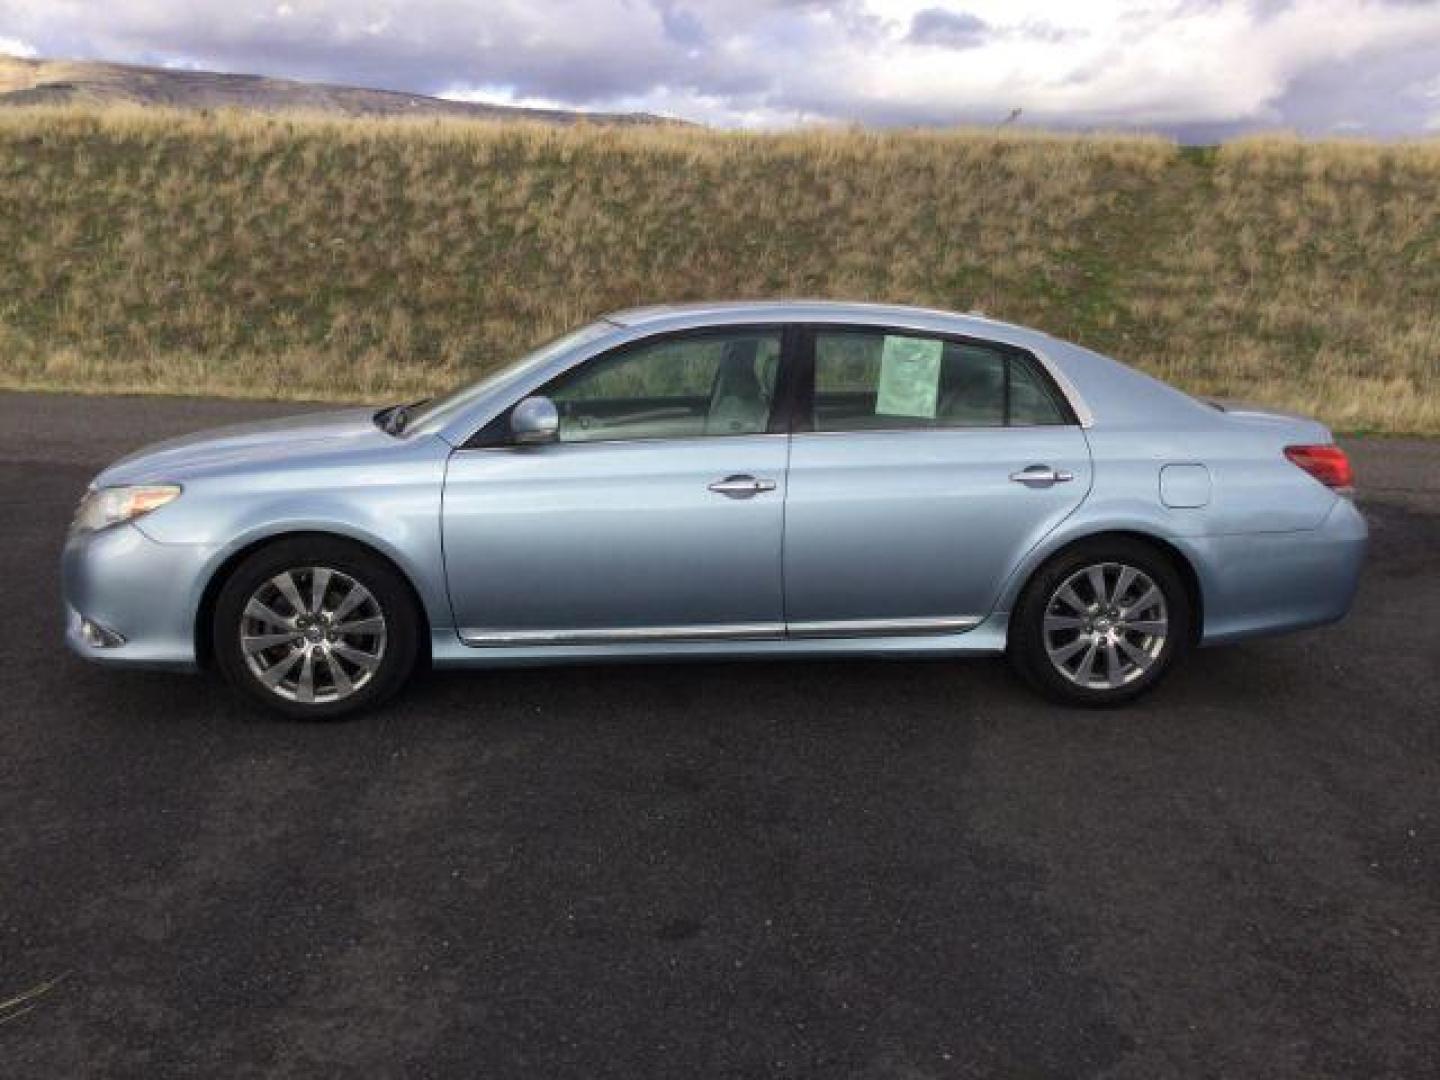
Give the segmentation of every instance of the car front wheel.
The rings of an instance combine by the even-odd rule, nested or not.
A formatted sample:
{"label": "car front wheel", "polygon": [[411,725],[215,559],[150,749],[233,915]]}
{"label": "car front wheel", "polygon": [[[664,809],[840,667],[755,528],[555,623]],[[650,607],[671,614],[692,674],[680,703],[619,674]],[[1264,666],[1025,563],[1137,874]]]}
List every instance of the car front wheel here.
{"label": "car front wheel", "polygon": [[1155,685],[1189,647],[1193,612],[1184,583],[1168,557],[1148,544],[1123,537],[1083,543],[1063,552],[1040,569],[1023,590],[1011,619],[1008,653],[1013,665],[1029,683],[1053,700],[1073,705],[1108,706],[1131,701]]}
{"label": "car front wheel", "polygon": [[383,700],[398,689],[414,667],[418,644],[418,611],[405,582],[386,562],[356,544],[323,537],[299,537],[275,542],[246,558],[223,584],[215,609],[213,630],[217,662],[227,679],[250,699],[294,718],[336,719]]}

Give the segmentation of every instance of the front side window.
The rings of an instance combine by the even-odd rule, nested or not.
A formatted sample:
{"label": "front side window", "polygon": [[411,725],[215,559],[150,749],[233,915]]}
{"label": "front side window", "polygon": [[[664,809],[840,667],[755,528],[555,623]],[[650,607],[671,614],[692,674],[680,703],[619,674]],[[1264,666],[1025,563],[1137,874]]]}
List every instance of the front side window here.
{"label": "front side window", "polygon": [[1011,350],[986,345],[895,333],[843,330],[816,333],[813,430],[844,431],[963,428],[1061,424],[1067,422],[1047,386],[1025,359]]}
{"label": "front side window", "polygon": [[738,330],[674,337],[638,344],[601,356],[561,378],[547,391],[560,413],[560,442],[699,437],[764,433],[769,427],[782,346],[779,330]]}

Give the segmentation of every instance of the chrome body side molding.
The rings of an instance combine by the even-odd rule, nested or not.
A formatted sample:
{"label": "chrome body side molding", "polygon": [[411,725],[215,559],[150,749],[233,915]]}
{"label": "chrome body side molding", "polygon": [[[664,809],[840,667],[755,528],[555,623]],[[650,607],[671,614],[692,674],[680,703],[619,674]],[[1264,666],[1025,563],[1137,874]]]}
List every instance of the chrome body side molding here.
{"label": "chrome body side molding", "polygon": [[744,623],[669,627],[607,628],[584,630],[525,630],[461,629],[458,634],[466,645],[480,647],[617,644],[783,638],[785,631],[784,625],[779,623]]}
{"label": "chrome body side molding", "polygon": [[978,616],[955,616],[950,617],[893,618],[885,619],[814,621],[789,623],[788,632],[790,637],[825,638],[957,633],[969,631],[981,623],[982,618]]}
{"label": "chrome body side molding", "polygon": [[797,638],[832,638],[963,633],[979,625],[983,618],[967,616],[800,622],[786,625],[778,623],[753,623],[660,627],[610,628],[579,630],[504,630],[465,628],[458,631],[464,645],[479,648],[541,646],[666,643]]}

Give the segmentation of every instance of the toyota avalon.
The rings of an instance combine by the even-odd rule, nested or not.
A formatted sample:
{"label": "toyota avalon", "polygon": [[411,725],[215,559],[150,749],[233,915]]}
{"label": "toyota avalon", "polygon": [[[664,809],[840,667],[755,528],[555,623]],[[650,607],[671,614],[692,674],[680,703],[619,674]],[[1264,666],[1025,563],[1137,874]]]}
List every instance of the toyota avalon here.
{"label": "toyota avalon", "polygon": [[219,670],[243,695],[295,717],[330,718],[378,703],[399,689],[416,666],[468,667],[610,661],[1005,654],[1029,684],[1056,701],[1086,706],[1123,703],[1152,688],[1192,649],[1333,622],[1349,609],[1366,546],[1366,524],[1351,502],[1351,466],[1324,426],[1303,418],[1202,402],[1113,360],[1039,332],[971,315],[866,304],[760,302],[659,307],[617,312],[552,342],[482,381],[428,401],[380,409],[356,409],[212,431],[150,446],[105,468],[85,493],[63,549],[68,644],[86,659],[121,666]]}

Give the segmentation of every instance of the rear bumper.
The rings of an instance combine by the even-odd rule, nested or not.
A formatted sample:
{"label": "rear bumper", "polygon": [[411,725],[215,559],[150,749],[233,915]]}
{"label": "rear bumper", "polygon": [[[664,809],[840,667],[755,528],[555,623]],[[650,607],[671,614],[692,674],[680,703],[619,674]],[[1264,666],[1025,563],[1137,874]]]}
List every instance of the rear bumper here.
{"label": "rear bumper", "polygon": [[1354,598],[1368,542],[1368,530],[1363,517],[1349,500],[1340,497],[1320,525],[1313,530],[1221,536],[1192,540],[1186,545],[1199,575],[1205,611],[1202,645],[1213,645],[1327,624],[1346,615]]}
{"label": "rear bumper", "polygon": [[[67,646],[86,659],[107,665],[192,671],[196,666],[194,621],[210,563],[217,550],[209,546],[159,544],[132,525],[119,525],[98,532],[68,537],[61,557]],[[123,643],[101,648],[81,636],[81,620],[88,618],[123,639]]]}

